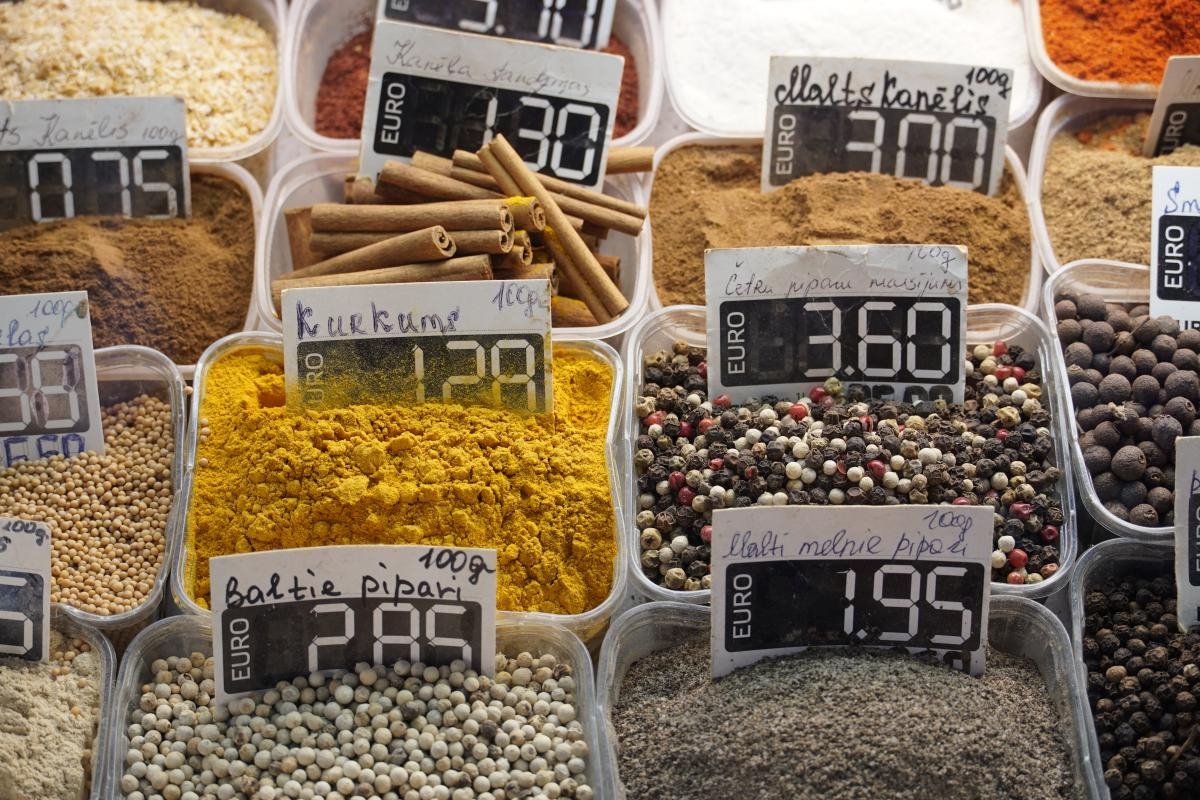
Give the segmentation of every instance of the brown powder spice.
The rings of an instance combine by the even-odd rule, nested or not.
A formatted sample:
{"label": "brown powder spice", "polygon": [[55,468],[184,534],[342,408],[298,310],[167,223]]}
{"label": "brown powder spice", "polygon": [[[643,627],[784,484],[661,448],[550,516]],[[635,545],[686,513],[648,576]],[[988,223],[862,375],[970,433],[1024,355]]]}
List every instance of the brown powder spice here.
{"label": "brown powder spice", "polygon": [[1004,302],[1020,305],[1027,288],[1030,266],[1031,237],[1026,207],[1011,176],[1006,172],[996,197],[956,188],[930,187],[916,181],[869,173],[822,174],[804,177],[768,194],[760,191],[761,148],[755,147],[711,147],[699,145],[681,148],[666,155],[655,174],[650,207],[654,246],[654,281],[662,304],[705,304],[704,249],[710,248],[867,243],[934,243],[967,245],[969,265],[969,303]]}

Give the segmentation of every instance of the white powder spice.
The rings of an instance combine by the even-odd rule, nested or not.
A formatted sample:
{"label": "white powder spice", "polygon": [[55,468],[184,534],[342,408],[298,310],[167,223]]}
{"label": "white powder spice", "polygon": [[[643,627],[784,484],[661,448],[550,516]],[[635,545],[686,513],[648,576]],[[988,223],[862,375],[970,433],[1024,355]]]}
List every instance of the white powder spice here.
{"label": "white powder spice", "polygon": [[674,101],[695,124],[731,135],[761,136],[766,121],[770,56],[783,55],[910,60],[1014,69],[1014,89],[1010,104],[1012,118],[1032,110],[1038,80],[1029,54],[1020,4],[1017,0],[964,0],[956,10],[942,0],[735,0],[666,0],[660,3],[668,73]]}

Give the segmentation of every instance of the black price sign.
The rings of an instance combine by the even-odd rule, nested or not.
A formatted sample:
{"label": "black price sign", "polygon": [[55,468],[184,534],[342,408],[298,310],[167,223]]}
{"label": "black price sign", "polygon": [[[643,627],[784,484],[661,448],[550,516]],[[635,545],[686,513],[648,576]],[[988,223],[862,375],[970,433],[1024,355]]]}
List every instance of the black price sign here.
{"label": "black price sign", "polygon": [[1176,467],[1176,479],[1174,509],[1175,527],[1174,549],[1178,615],[1181,629],[1186,630],[1200,623],[1200,437],[1179,437],[1175,443]]}
{"label": "black price sign", "polygon": [[1003,167],[1012,78],[1012,70],[918,62],[892,62],[861,59],[777,57],[772,57],[766,140],[763,157],[762,187],[765,192],[806,175],[831,172],[867,171],[992,194],[998,190]]}
{"label": "black price sign", "polygon": [[388,160],[408,160],[418,150],[450,157],[456,149],[475,151],[503,133],[533,171],[597,189],[602,181],[615,118],[623,59],[611,55],[452,32],[411,24],[382,22],[376,25],[363,128],[360,174],[374,178]]}
{"label": "black price sign", "polygon": [[983,507],[906,506],[885,509],[829,507],[720,510],[713,515],[713,675],[718,677],[742,665],[810,647],[900,647],[912,652],[935,651],[949,663],[982,674],[990,578],[989,553],[991,510]]}
{"label": "black price sign", "polygon": [[1151,282],[1150,310],[1153,315],[1167,315],[1175,318],[1183,328],[1200,328],[1200,168],[1188,167],[1154,166],[1152,170],[1152,205]]}
{"label": "black price sign", "polygon": [[32,222],[46,222],[79,216],[102,215],[164,219],[188,216],[190,209],[190,185],[187,161],[184,101],[178,98],[121,98],[0,102],[0,230]]}
{"label": "black price sign", "polygon": [[0,297],[0,467],[24,460],[38,460],[57,455],[73,457],[87,450],[102,452],[104,445],[86,291]]}
{"label": "black price sign", "polygon": [[539,414],[553,409],[552,352],[550,341],[549,285],[547,281],[476,281],[284,290],[282,304],[296,324],[285,327],[285,369],[289,402],[308,407],[337,407],[360,403],[420,403],[438,401],[499,407]]}
{"label": "black price sign", "polygon": [[389,666],[399,659],[439,666],[461,659],[469,670],[491,674],[495,649],[495,550],[417,546],[340,546],[289,550],[219,557],[211,560],[218,694],[222,697],[271,687],[278,681],[313,672],[350,668],[358,662]]}
{"label": "black price sign", "polygon": [[1144,155],[1148,157],[1167,155],[1187,144],[1200,145],[1200,55],[1186,56],[1173,56],[1168,59],[1159,91],[1157,95],[1143,150]]}
{"label": "black price sign", "polygon": [[706,253],[706,274],[709,315],[709,351],[720,357],[709,365],[710,392],[726,393],[739,402],[752,396],[796,394],[835,378],[867,397],[915,402],[930,400],[962,401],[965,383],[962,354],[965,339],[966,257],[961,247],[884,245],[711,250]]}
{"label": "black price sign", "polygon": [[14,657],[26,660],[43,661],[48,657],[51,589],[50,563],[51,547],[49,530],[43,523],[0,516],[0,657]]}
{"label": "black price sign", "polygon": [[415,23],[471,33],[505,37],[577,48],[600,49],[608,44],[616,2],[612,0],[380,0],[379,17],[386,20]]}

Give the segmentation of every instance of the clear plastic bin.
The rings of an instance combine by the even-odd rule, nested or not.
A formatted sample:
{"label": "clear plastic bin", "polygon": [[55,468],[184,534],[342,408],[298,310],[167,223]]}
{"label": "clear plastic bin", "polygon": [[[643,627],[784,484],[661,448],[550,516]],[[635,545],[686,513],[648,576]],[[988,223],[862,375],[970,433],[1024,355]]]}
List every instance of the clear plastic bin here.
{"label": "clear plastic bin", "polygon": [[[1077,130],[1110,115],[1151,112],[1153,103],[1128,100],[1121,101],[1062,95],[1049,104],[1039,118],[1030,153],[1028,177],[1029,201],[1035,240],[1046,273],[1052,274],[1060,270],[1063,265],[1055,253],[1042,202],[1043,184],[1050,152],[1054,140],[1061,132]],[[1099,197],[1096,202],[1104,202]]]}
{"label": "clear plastic bin", "polygon": [[[344,194],[344,176],[355,169],[358,156],[346,154],[314,154],[291,163],[277,174],[268,189],[266,201],[267,212],[259,229],[255,273],[255,305],[259,319],[265,321],[268,330],[282,332],[282,321],[273,303],[270,282],[292,270],[291,254],[283,211],[287,209],[325,202],[342,202]],[[619,336],[633,326],[643,314],[647,298],[649,274],[644,263],[650,251],[650,224],[648,219],[637,238],[613,230],[601,244],[601,252],[621,257],[620,289],[631,305],[622,315],[604,324],[588,327],[554,328],[555,339],[578,337],[600,340]],[[605,183],[606,193],[643,205],[647,203],[641,182],[628,176],[616,176]]]}
{"label": "clear plastic bin", "polygon": [[[1127,575],[1153,577],[1163,574],[1174,576],[1174,554],[1170,542],[1152,543],[1123,538],[1104,541],[1092,547],[1080,559],[1069,584],[1072,653],[1081,686],[1087,686],[1087,676],[1082,654],[1084,627],[1084,600],[1088,591],[1111,577]],[[1084,698],[1087,737],[1086,748],[1093,771],[1092,784],[1097,787],[1097,798],[1108,798],[1109,794],[1103,778],[1104,766],[1101,759],[1097,736],[1092,722],[1090,701]]]}
{"label": "clear plastic bin", "polygon": [[[372,28],[378,0],[298,0],[292,5],[288,19],[288,40],[284,58],[283,75],[286,115],[289,129],[312,150],[358,153],[361,140],[333,138],[316,133],[315,124],[317,92],[329,57],[350,38]],[[660,35],[657,9],[651,0],[618,0],[613,21],[613,34],[628,45],[638,68],[639,86],[639,123],[624,136],[613,140],[616,146],[633,146],[645,140],[657,123],[662,104],[663,90]]]}
{"label": "clear plastic bin", "polygon": [[[126,652],[103,726],[112,737],[103,762],[106,783],[111,787],[114,800],[123,796],[119,791],[119,781],[124,772],[123,756],[129,746],[127,717],[130,710],[137,707],[141,686],[152,678],[148,667],[154,660],[171,656],[184,656],[196,652],[212,655],[212,627],[209,617],[180,616],[161,620],[137,637]],[[613,797],[615,765],[611,757],[612,747],[607,738],[607,730],[599,715],[591,658],[578,638],[560,626],[540,621],[501,618],[497,622],[497,652],[514,655],[525,650],[535,655],[552,653],[572,667],[576,683],[576,709],[590,747],[588,775],[596,797],[602,800]]]}
{"label": "clear plastic bin", "polygon": [[[538,612],[499,611],[500,619],[561,625],[586,642],[598,641],[614,612],[626,595],[628,557],[624,551],[632,534],[628,531],[622,491],[626,483],[621,471],[619,431],[624,412],[622,401],[623,367],[619,354],[604,342],[568,337],[556,337],[555,346],[566,351],[588,356],[609,366],[613,376],[610,418],[606,438],[606,462],[615,518],[616,553],[614,558],[612,587],[606,599],[599,605],[582,614],[562,615]],[[211,365],[227,354],[239,350],[255,350],[282,361],[282,335],[267,333],[243,333],[229,336],[213,344],[202,357],[197,369],[186,443],[186,466],[188,473],[184,483],[180,515],[180,535],[172,552],[171,602],[182,613],[209,616],[210,611],[196,603],[193,597],[194,564],[189,557],[191,493],[198,435],[198,421],[205,390],[205,376]]]}
{"label": "clear plastic bin", "polygon": [[61,616],[86,627],[104,632],[119,645],[157,615],[170,569],[170,550],[179,533],[176,519],[179,503],[178,491],[183,477],[184,412],[184,386],[179,372],[167,357],[155,350],[133,344],[97,349],[95,353],[100,403],[105,406],[129,400],[141,394],[147,394],[168,402],[171,408],[173,437],[175,448],[172,464],[173,500],[164,535],[165,545],[163,560],[150,592],[144,601],[134,609],[115,615],[93,614],[65,604],[55,604]]}
{"label": "clear plastic bin", "polygon": [[[1064,453],[1067,430],[1067,410],[1063,403],[1065,394],[1057,388],[1065,378],[1058,375],[1051,359],[1058,346],[1041,320],[1021,309],[999,304],[987,304],[967,307],[968,344],[989,343],[1002,339],[1035,352],[1043,373],[1044,396],[1048,399],[1052,422],[1051,436],[1055,446],[1055,459],[1063,474],[1057,487],[1064,518],[1059,537],[1059,570],[1048,579],[1036,584],[1014,585],[992,581],[992,595],[1014,595],[1029,598],[1045,598],[1067,584],[1067,577],[1075,560],[1078,546],[1078,531],[1072,487],[1072,462]],[[638,494],[636,472],[632,464],[639,428],[634,410],[644,378],[644,356],[668,349],[679,339],[691,346],[707,347],[706,309],[699,306],[673,306],[652,313],[628,335],[623,353],[628,372],[625,403],[626,413],[622,467],[627,477],[627,528],[630,538],[626,545],[629,561],[629,579],[633,592],[649,600],[706,603],[710,602],[711,590],[672,590],[651,581],[642,571],[637,526],[633,524]]]}
{"label": "clear plastic bin", "polygon": [[[1034,214],[1030,204],[1025,172],[1015,151],[1010,147],[1006,147],[1005,159],[1006,169],[1012,176],[1019,194],[1025,202],[1028,211],[1031,233],[1031,245],[1030,262],[1025,291],[1018,305],[1030,313],[1036,315],[1039,307],[1042,272],[1037,249],[1033,244]],[[658,149],[653,162],[654,172],[644,178],[644,198],[648,205],[652,196],[654,175],[662,161],[674,150],[693,145],[708,147],[762,147],[762,138],[738,138],[718,137],[705,133],[686,133],[672,139]],[[642,262],[648,273],[644,279],[648,300],[648,308],[652,311],[663,307],[657,293],[657,288],[653,275],[653,251],[651,238],[647,237],[642,254]],[[703,264],[697,264],[697,280],[703,284]],[[771,244],[763,241],[763,247]],[[652,233],[653,224],[651,220],[650,228]]]}
{"label": "clear plastic bin", "polygon": [[[1129,303],[1147,303],[1149,299],[1149,267],[1120,262],[1097,260],[1080,260],[1068,264],[1048,278],[1044,291],[1044,303],[1051,330],[1057,330],[1058,319],[1054,310],[1056,293],[1065,290],[1100,293],[1108,302]],[[1096,493],[1092,479],[1084,464],[1079,438],[1081,431],[1074,425],[1067,433],[1070,443],[1070,457],[1073,464],[1076,484],[1086,510],[1097,523],[1113,534],[1148,542],[1170,542],[1175,534],[1172,526],[1143,526],[1119,519],[1106,508]],[[1070,388],[1062,349],[1056,340],[1053,351],[1057,390],[1062,396],[1058,401],[1067,408],[1072,421],[1075,416],[1069,393]]]}
{"label": "clear plastic bin", "polygon": [[[1054,85],[1068,93],[1087,97],[1156,98],[1159,84],[1134,83],[1126,84],[1110,81],[1095,81],[1078,78],[1060,68],[1051,58],[1046,49],[1040,13],[1041,0],[1023,0],[1027,35],[1030,53],[1037,70]],[[1094,25],[1104,25],[1103,20],[1093,21]],[[1114,47],[1121,46],[1114,43]]]}
{"label": "clear plastic bin", "polygon": [[[988,624],[988,642],[999,651],[1033,660],[1046,683],[1060,717],[1074,778],[1083,795],[1089,798],[1099,797],[1093,765],[1096,756],[1088,750],[1087,738],[1090,727],[1085,689],[1072,663],[1071,644],[1062,623],[1043,607],[1025,598],[993,595],[990,601]],[[629,669],[636,661],[662,649],[675,646],[698,635],[708,636],[710,628],[710,610],[706,607],[676,602],[654,602],[639,606],[615,619],[604,640],[597,668],[597,683],[600,707],[613,751],[607,756],[617,767],[615,799],[625,800],[627,793],[620,779],[616,747],[620,744],[612,722],[612,712]]]}
{"label": "clear plastic bin", "polygon": [[[687,6],[687,0],[659,0],[662,10],[659,15],[663,41],[662,51],[667,92],[672,106],[683,121],[696,130],[716,137],[762,137],[765,131],[766,110],[757,118],[743,121],[735,128],[724,128],[702,122],[709,112],[706,108],[689,106],[681,96],[680,87],[676,85],[679,59],[671,50],[677,51],[685,45],[674,43],[671,23],[673,6]],[[1010,131],[1022,126],[1034,117],[1041,104],[1042,80],[1038,70],[1031,63],[1023,73],[1014,70],[1014,82],[1024,80],[1024,101],[1020,107],[1011,105],[1008,126]],[[890,56],[865,52],[857,30],[846,30],[841,39],[851,44],[845,48],[845,57],[886,58]],[[939,37],[951,39],[961,38],[965,33],[953,27],[953,15],[948,15],[947,24],[936,32]],[[767,70],[764,64],[760,82],[742,87],[745,91],[765,96],[767,92]],[[680,26],[680,35],[687,36],[695,23],[693,14],[688,14],[685,25]],[[772,55],[805,55],[794,48],[770,49]],[[940,60],[935,51],[932,57],[918,60]],[[798,2],[796,14],[806,13]],[[1004,66],[999,64],[984,64],[981,66]],[[898,13],[903,13],[903,9],[894,9]],[[963,59],[961,63],[975,63]]]}

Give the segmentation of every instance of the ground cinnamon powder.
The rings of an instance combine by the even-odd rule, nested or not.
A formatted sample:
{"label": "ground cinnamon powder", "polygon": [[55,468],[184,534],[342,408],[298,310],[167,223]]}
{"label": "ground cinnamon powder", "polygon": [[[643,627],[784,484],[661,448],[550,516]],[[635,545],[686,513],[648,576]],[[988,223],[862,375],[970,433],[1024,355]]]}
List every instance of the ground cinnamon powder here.
{"label": "ground cinnamon powder", "polygon": [[138,344],[158,349],[177,363],[194,363],[210,342],[244,327],[253,281],[255,233],[250,200],[237,184],[213,176],[192,174],[192,219],[152,220],[111,217],[82,217],[58,222],[23,226],[0,234],[0,286],[7,295],[72,290],[88,290],[93,338],[96,346]]}
{"label": "ground cinnamon powder", "polygon": [[710,248],[863,243],[927,243],[960,244],[968,246],[969,302],[1022,303],[1030,272],[1031,242],[1027,210],[1012,178],[1007,172],[995,197],[961,189],[927,186],[917,181],[865,173],[824,174],[800,178],[773,192],[760,192],[761,148],[689,146],[667,154],[655,173],[650,206],[654,256],[653,275],[661,304],[705,304],[704,249]]}

